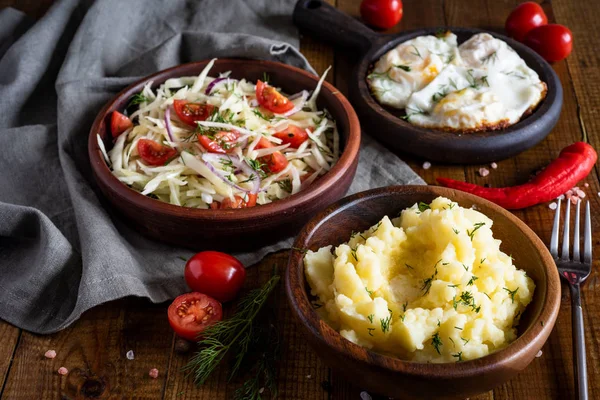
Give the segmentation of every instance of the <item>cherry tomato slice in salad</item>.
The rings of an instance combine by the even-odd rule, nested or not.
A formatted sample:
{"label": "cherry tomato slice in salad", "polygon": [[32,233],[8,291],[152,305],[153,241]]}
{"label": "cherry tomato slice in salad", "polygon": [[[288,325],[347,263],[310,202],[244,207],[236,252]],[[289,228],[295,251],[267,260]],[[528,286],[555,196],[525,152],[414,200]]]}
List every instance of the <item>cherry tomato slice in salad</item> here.
{"label": "cherry tomato slice in salad", "polygon": [[573,40],[572,32],[565,26],[558,24],[548,24],[532,29],[525,37],[525,44],[534,50],[549,62],[556,62],[565,58],[572,52]]}
{"label": "cherry tomato slice in salad", "polygon": [[111,134],[113,138],[116,138],[122,133],[133,126],[132,121],[128,117],[121,113],[117,111],[113,111],[111,115],[110,127],[111,129]]}
{"label": "cherry tomato slice in salad", "polygon": [[[259,158],[259,160],[263,165],[263,170],[268,173],[277,173],[281,171],[287,167],[288,163],[287,158],[279,151],[270,154]],[[274,146],[269,140],[263,137],[258,143],[255,148],[260,149],[269,148]]]}
{"label": "cherry tomato slice in salad", "polygon": [[539,4],[530,1],[521,4],[514,8],[508,17],[505,24],[505,29],[508,35],[522,42],[529,31],[539,26],[546,25],[548,22],[547,16],[542,8]]}
{"label": "cherry tomato slice in salad", "polygon": [[200,134],[198,136],[199,143],[209,152],[214,153],[220,153],[222,154],[231,153],[235,148],[236,143],[235,142],[240,136],[239,132],[235,131],[220,131],[216,133],[212,139],[208,136]]}
{"label": "cherry tomato slice in salad", "polygon": [[214,323],[222,320],[222,306],[217,300],[202,293],[192,292],[177,297],[168,308],[168,319],[171,326],[177,335],[187,340],[196,341],[204,330]]}
{"label": "cherry tomato slice in salad", "polygon": [[188,125],[192,126],[196,126],[196,121],[203,121],[212,115],[216,107],[212,105],[208,104],[204,104],[189,102],[185,100],[174,100],[173,106],[175,111],[177,115],[180,120]]}
{"label": "cherry tomato slice in salad", "polygon": [[213,251],[204,251],[196,254],[187,261],[185,268],[184,274],[186,282],[193,291],[204,293],[221,302],[226,302],[234,299],[244,283],[246,276],[246,271],[243,265],[237,258],[225,253]]}
{"label": "cherry tomato slice in salad", "polygon": [[146,164],[154,166],[160,166],[165,164],[177,154],[177,151],[173,148],[163,145],[152,140],[142,138],[138,142],[137,147],[139,155]]}
{"label": "cherry tomato slice in salad", "polygon": [[273,87],[259,80],[258,79],[256,86],[256,96],[259,104],[266,109],[272,112],[280,114],[291,110],[294,108],[294,104],[286,97],[280,93]]}
{"label": "cherry tomato slice in salad", "polygon": [[285,129],[276,133],[272,136],[280,138],[283,144],[290,144],[290,148],[299,148],[301,144],[305,142],[309,138],[306,130],[294,125],[290,125]]}
{"label": "cherry tomato slice in salad", "polygon": [[367,24],[383,29],[388,29],[396,25],[401,19],[403,15],[403,5],[401,0],[362,0],[360,7],[360,13],[363,19]]}
{"label": "cherry tomato slice in salad", "polygon": [[229,198],[224,199],[221,203],[214,202],[210,204],[211,209],[236,209],[243,208],[252,207],[256,205],[257,195],[249,193],[243,198],[239,196],[234,196],[234,201]]}

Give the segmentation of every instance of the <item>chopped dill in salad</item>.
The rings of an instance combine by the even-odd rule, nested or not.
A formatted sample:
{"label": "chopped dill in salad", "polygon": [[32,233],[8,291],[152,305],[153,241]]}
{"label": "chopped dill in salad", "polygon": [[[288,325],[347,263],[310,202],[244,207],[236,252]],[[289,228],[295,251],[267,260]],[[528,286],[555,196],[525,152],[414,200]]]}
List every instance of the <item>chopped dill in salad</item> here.
{"label": "chopped dill in salad", "polygon": [[312,93],[306,91],[286,96],[266,82],[253,82],[231,78],[229,71],[213,78],[209,74],[215,59],[196,77],[184,77],[169,79],[153,91],[151,81],[131,101],[138,109],[128,117],[113,111],[111,128],[115,144],[107,154],[99,136],[99,145],[114,174],[120,181],[143,194],[174,205],[197,208],[240,208],[266,204],[298,193],[332,168],[340,156],[340,141],[336,124],[327,110],[317,110],[316,101],[327,71],[323,75]]}

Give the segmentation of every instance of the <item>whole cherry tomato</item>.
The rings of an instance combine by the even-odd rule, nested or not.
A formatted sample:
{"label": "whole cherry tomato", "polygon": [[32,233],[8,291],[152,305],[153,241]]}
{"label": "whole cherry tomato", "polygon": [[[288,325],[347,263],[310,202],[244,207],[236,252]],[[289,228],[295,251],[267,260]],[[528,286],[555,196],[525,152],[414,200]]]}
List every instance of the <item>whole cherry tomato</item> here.
{"label": "whole cherry tomato", "polygon": [[567,57],[572,52],[573,38],[571,31],[565,26],[558,24],[548,24],[533,29],[526,35],[524,43],[534,50],[549,62],[557,62]]}
{"label": "whole cherry tomato", "polygon": [[360,6],[360,13],[364,21],[368,24],[381,29],[388,29],[399,23],[403,15],[403,5],[401,0],[363,0]]}
{"label": "whole cherry tomato", "polygon": [[189,259],[186,264],[184,273],[185,279],[188,285],[192,290],[206,294],[222,302],[230,301],[235,297],[243,285],[246,276],[246,272],[242,263],[234,257],[224,253],[213,251],[204,251],[198,253]]}
{"label": "whole cherry tomato", "polygon": [[539,4],[530,1],[521,4],[514,8],[507,19],[505,25],[505,29],[508,35],[519,41],[523,41],[527,33],[538,26],[546,25],[548,22],[547,16],[542,8]]}
{"label": "whole cherry tomato", "polygon": [[217,322],[222,320],[222,306],[218,301],[202,293],[189,293],[177,297],[168,308],[168,320],[173,330],[180,336],[185,339],[193,341],[198,340],[201,333],[209,326]]}

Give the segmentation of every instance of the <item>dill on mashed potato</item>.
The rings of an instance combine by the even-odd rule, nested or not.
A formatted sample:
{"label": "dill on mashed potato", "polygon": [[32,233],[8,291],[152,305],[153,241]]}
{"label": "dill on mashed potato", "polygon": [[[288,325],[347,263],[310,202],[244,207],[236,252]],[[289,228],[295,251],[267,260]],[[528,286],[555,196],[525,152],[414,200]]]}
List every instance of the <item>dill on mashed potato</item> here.
{"label": "dill on mashed potato", "polygon": [[345,338],[361,346],[406,360],[438,363],[463,361],[479,358],[504,347],[516,339],[519,318],[532,299],[535,284],[524,271],[516,268],[511,257],[500,250],[501,242],[493,237],[491,219],[476,210],[463,208],[446,198],[439,197],[430,204],[420,203],[404,210],[399,217],[391,220],[386,215],[381,221],[364,232],[353,233],[349,241],[334,248],[330,246],[306,253],[304,260],[306,276],[312,290],[321,305],[316,311]]}

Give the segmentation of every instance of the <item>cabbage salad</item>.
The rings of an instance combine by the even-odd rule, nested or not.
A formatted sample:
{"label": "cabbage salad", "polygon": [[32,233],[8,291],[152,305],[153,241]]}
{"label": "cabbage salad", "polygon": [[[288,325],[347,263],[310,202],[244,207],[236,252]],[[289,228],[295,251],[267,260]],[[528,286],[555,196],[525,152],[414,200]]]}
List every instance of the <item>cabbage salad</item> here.
{"label": "cabbage salad", "polygon": [[154,91],[149,81],[141,92],[133,97],[128,108],[138,106],[128,117],[115,111],[111,125],[114,143],[108,154],[99,135],[98,142],[114,176],[125,184],[145,195],[174,205],[204,209],[240,208],[266,204],[286,198],[303,190],[332,168],[340,156],[340,141],[336,124],[327,110],[317,110],[316,101],[328,69],[323,75],[312,93],[305,90],[287,97],[276,88],[269,85],[268,76],[256,83],[231,77],[229,71],[212,78],[209,74],[215,60],[214,58],[197,77],[182,77],[167,80]]}

